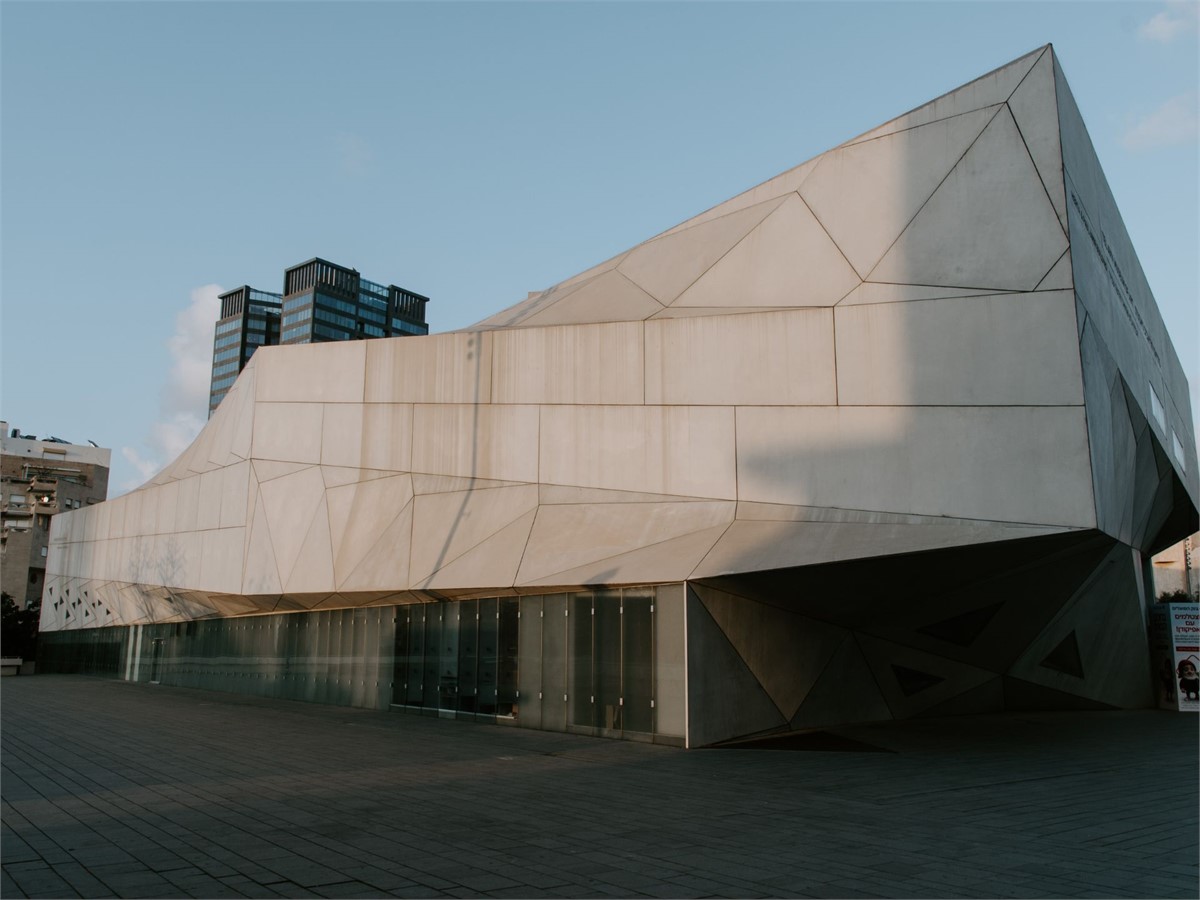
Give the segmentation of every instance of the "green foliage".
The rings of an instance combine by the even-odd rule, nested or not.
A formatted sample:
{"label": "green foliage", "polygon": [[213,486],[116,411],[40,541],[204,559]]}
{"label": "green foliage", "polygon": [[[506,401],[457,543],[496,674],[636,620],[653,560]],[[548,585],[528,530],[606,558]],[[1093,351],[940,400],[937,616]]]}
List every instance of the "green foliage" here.
{"label": "green foliage", "polygon": [[40,615],[40,599],[33,601],[24,609],[20,609],[10,595],[4,592],[0,599],[0,653],[5,657],[20,657],[27,660],[35,658]]}
{"label": "green foliage", "polygon": [[1158,595],[1157,602],[1162,603],[1193,603],[1197,602],[1195,597],[1180,589],[1168,592],[1163,592]]}

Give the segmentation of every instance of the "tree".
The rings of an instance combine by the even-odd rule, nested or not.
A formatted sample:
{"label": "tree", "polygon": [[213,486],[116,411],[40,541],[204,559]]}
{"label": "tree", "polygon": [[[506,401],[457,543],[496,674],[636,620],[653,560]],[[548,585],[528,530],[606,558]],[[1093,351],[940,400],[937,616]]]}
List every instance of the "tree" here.
{"label": "tree", "polygon": [[33,600],[24,610],[18,607],[13,597],[4,592],[0,598],[0,653],[6,658],[19,657],[29,660],[35,658],[40,615],[41,599]]}

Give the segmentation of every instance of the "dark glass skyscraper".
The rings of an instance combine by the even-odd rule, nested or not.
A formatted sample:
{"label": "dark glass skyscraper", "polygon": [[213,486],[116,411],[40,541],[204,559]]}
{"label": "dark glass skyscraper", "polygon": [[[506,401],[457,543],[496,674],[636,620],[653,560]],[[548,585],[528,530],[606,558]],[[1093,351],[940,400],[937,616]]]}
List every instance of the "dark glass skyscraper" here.
{"label": "dark glass skyscraper", "polygon": [[283,295],[244,286],[221,295],[221,316],[216,325],[209,411],[210,416],[259,346],[335,341],[429,334],[424,314],[428,298],[392,284],[386,286],[363,279],[357,271],[316,257],[285,270]]}

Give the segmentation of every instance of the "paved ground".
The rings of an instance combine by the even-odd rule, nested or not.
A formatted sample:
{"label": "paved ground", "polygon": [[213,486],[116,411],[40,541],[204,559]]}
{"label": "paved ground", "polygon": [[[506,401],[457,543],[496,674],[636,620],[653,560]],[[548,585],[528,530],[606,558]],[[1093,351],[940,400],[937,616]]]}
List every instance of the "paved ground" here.
{"label": "paved ground", "polygon": [[3,897],[430,897],[434,896],[559,897],[1197,897],[1198,734],[1196,718],[1163,712],[1009,714],[838,729],[838,736],[893,752],[757,749],[695,751],[82,677],[45,675],[4,679],[0,692],[3,727]]}

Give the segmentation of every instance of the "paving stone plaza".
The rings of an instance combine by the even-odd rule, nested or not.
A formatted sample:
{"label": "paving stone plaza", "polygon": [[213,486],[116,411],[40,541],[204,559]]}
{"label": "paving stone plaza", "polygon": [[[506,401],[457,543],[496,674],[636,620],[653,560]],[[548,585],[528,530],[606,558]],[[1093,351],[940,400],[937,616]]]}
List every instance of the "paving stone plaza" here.
{"label": "paving stone plaza", "polygon": [[806,749],[681,749],[655,745],[79,676],[43,675],[3,680],[3,897],[22,897],[1197,897],[1197,719],[1164,711],[1036,712],[903,721],[839,728],[809,738]]}

